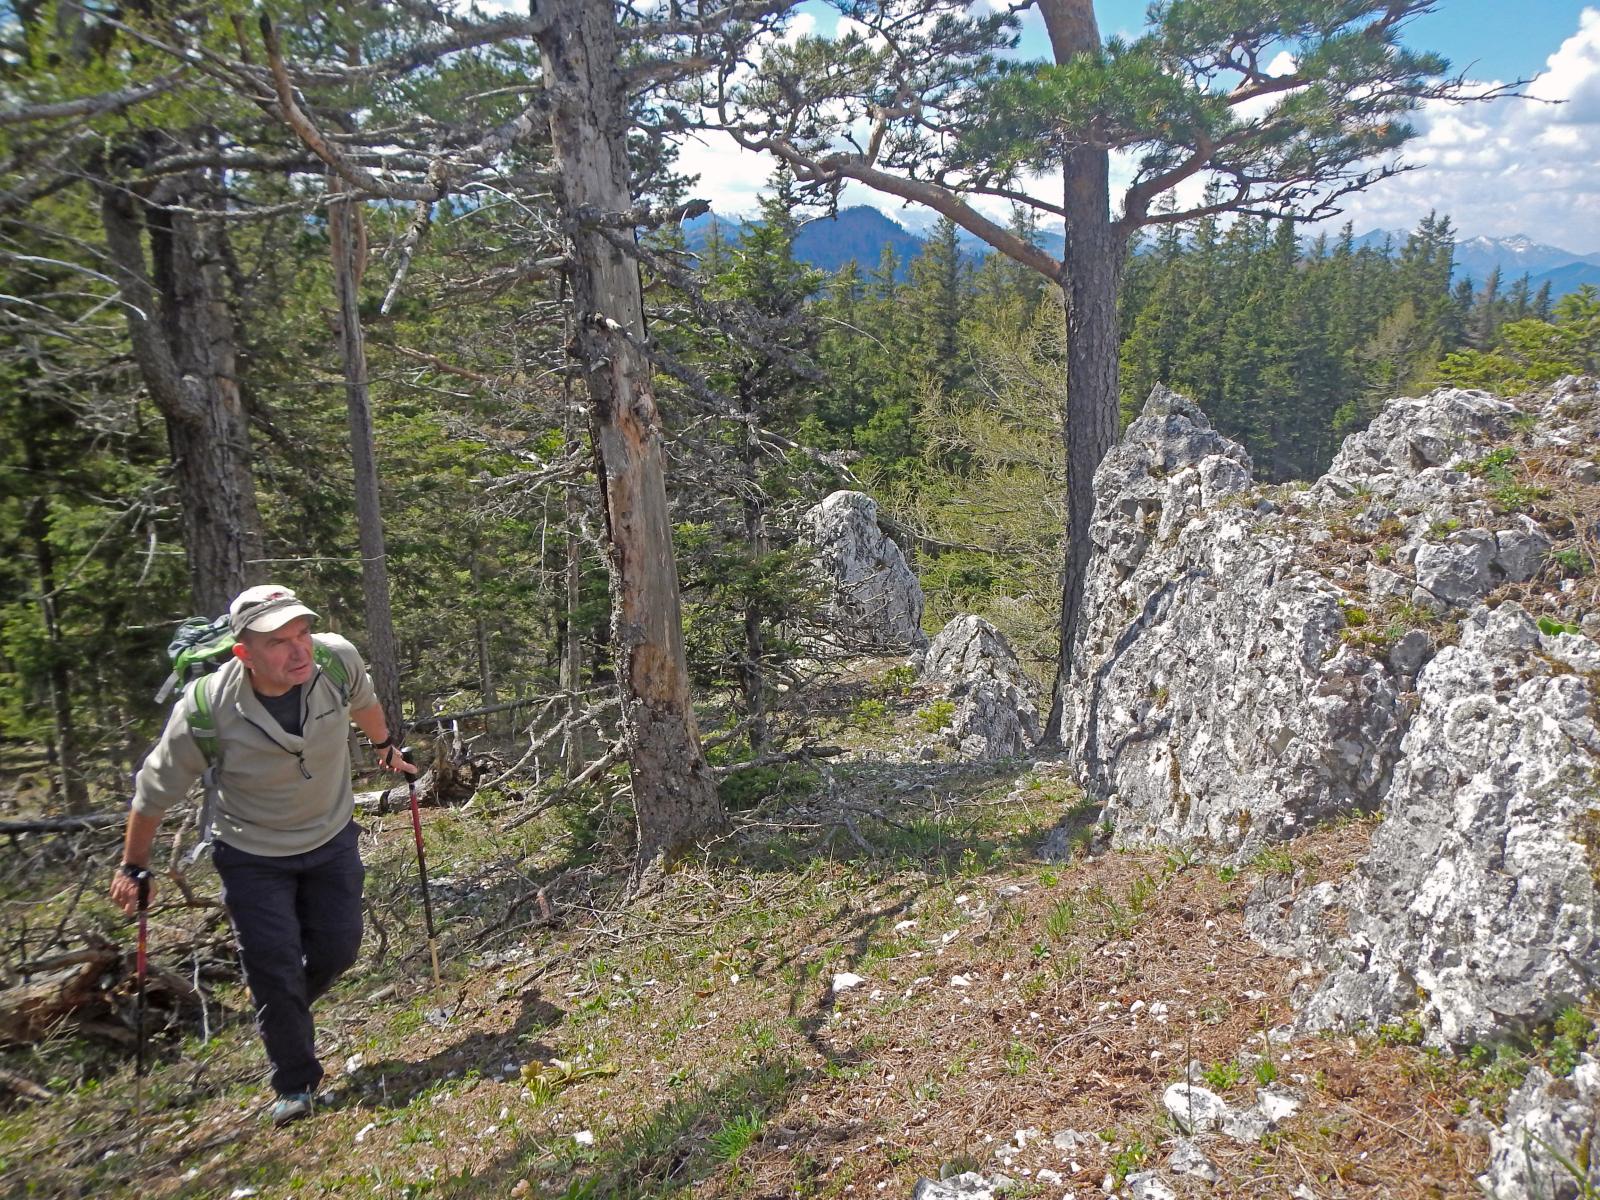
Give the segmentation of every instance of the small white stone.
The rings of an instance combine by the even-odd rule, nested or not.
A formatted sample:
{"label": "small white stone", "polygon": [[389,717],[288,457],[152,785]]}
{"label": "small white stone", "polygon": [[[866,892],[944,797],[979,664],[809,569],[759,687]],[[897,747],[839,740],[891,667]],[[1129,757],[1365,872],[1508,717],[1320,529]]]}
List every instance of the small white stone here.
{"label": "small white stone", "polygon": [[1275,1125],[1293,1116],[1302,1106],[1300,1100],[1283,1091],[1263,1088],[1257,1090],[1257,1106],[1264,1116]]}
{"label": "small white stone", "polygon": [[834,975],[832,979],[832,992],[837,993],[848,991],[861,985],[866,982],[865,977],[849,972],[842,972]]}
{"label": "small white stone", "polygon": [[376,1122],[370,1122],[364,1126],[355,1134],[353,1139],[356,1144],[360,1144],[364,1142],[369,1134],[377,1128]]}
{"label": "small white stone", "polygon": [[592,1131],[586,1130],[581,1130],[573,1133],[573,1139],[575,1143],[581,1146],[592,1146],[595,1140]]}
{"label": "small white stone", "polygon": [[958,974],[951,977],[949,982],[949,986],[959,988],[966,988],[971,986],[971,981],[966,975]]}

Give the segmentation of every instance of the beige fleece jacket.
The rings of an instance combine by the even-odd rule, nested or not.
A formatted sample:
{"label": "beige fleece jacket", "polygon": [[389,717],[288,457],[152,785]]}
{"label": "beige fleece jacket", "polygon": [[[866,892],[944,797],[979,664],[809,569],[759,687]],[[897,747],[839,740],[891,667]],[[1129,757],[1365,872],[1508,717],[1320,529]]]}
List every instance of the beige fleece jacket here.
{"label": "beige fleece jacket", "polygon": [[[361,655],[349,641],[335,634],[314,634],[314,641],[339,656],[346,669],[345,699],[341,699],[340,686],[319,668],[302,690],[303,737],[290,736],[263,707],[241,662],[232,658],[209,678],[211,708],[217,733],[220,799],[211,817],[215,838],[243,851],[274,857],[306,853],[322,845],[343,829],[352,816],[354,804],[349,753],[349,714],[377,703],[375,690]],[[163,734],[137,773],[133,809],[142,814],[159,816],[181,800],[207,768],[207,760],[191,734],[190,719],[195,704],[192,685],[173,707]]]}

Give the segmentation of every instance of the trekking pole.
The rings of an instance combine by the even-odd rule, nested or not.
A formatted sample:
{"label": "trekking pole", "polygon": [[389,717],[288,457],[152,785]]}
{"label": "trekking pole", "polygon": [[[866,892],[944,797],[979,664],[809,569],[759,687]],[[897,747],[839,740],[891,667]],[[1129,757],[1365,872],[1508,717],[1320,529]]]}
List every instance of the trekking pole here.
{"label": "trekking pole", "polygon": [[146,1023],[145,1016],[146,996],[148,912],[150,891],[150,870],[142,869],[136,877],[137,891],[136,996],[136,1067],[134,1112],[137,1154],[143,1151],[142,1101],[144,1076],[146,1067]]}
{"label": "trekking pole", "polygon": [[[420,877],[429,952],[431,961],[433,985],[437,988],[441,983],[433,919],[419,806],[416,791],[416,775],[408,773],[406,777],[418,867]],[[414,765],[408,751],[402,750],[402,756],[407,763]]]}

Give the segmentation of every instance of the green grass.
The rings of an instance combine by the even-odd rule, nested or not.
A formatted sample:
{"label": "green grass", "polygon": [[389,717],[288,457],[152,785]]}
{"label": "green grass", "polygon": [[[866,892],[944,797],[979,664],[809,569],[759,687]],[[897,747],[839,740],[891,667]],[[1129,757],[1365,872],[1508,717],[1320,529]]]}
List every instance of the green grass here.
{"label": "green grass", "polygon": [[733,1115],[709,1137],[708,1144],[713,1157],[725,1162],[737,1162],[759,1137],[763,1124],[761,1116],[753,1110]]}

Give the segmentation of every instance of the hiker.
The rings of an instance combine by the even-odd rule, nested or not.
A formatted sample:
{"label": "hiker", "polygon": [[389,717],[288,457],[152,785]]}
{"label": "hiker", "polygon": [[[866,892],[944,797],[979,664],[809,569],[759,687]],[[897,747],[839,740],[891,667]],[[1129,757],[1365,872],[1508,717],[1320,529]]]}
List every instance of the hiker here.
{"label": "hiker", "polygon": [[362,936],[362,864],[358,851],[359,826],[354,822],[348,730],[352,720],[370,740],[387,770],[416,774],[392,738],[362,657],[342,636],[310,632],[317,615],[284,586],[262,585],[244,590],[229,607],[234,656],[188,689],[174,706],[160,740],[139,769],[126,831],[123,861],[112,882],[111,897],[128,914],[138,909],[138,880],[149,868],[152,844],[161,818],[210,769],[212,855],[236,934],[277,1096],[271,1115],[275,1126],[309,1115],[323,1071],[316,1055],[310,1006],[356,959]]}

